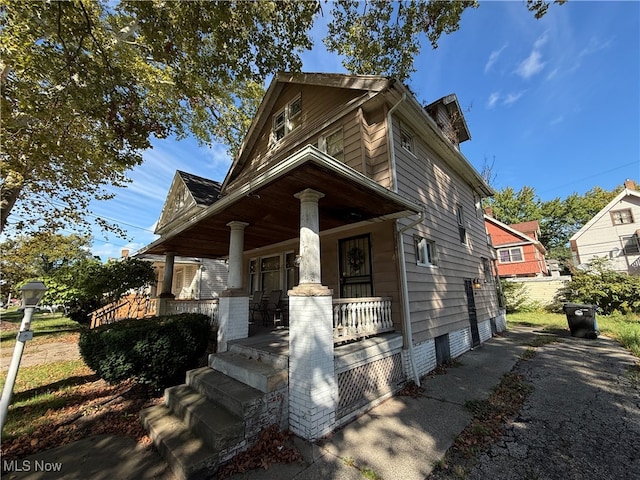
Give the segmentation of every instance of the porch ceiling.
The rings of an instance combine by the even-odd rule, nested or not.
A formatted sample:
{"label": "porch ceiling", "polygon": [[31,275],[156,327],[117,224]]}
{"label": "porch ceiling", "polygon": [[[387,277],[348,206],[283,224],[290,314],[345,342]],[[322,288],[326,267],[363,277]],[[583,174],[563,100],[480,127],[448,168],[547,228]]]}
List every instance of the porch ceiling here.
{"label": "porch ceiling", "polygon": [[248,222],[244,237],[244,249],[249,250],[299,237],[300,201],[293,195],[309,187],[326,195],[319,200],[320,232],[350,224],[382,217],[389,218],[405,216],[419,212],[421,207],[386,190],[382,190],[370,180],[323,154],[316,158],[320,152],[313,148],[312,156],[293,162],[279,174],[267,175],[256,180],[255,187],[247,188],[247,192],[226,203],[223,198],[203,212],[192,219],[193,224],[171,232],[143,249],[142,253],[159,254],[173,252],[177,255],[210,258],[224,257],[228,255],[230,230],[227,224],[232,221]]}

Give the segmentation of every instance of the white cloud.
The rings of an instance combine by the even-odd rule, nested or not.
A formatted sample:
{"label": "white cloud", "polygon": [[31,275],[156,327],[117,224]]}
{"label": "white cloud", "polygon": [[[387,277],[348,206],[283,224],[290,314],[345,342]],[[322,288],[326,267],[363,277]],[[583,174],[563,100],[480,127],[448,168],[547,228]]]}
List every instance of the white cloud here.
{"label": "white cloud", "polygon": [[612,39],[602,42],[598,38],[592,37],[589,41],[588,45],[578,54],[579,58],[587,56],[609,48],[613,41]]}
{"label": "white cloud", "polygon": [[523,78],[528,79],[540,72],[541,72],[544,67],[545,63],[541,61],[542,55],[539,51],[534,49],[528,57],[520,63],[515,72]]}
{"label": "white cloud", "polygon": [[487,108],[490,109],[494,108],[495,106],[498,102],[500,98],[500,93],[498,92],[492,92],[487,101]]}
{"label": "white cloud", "polygon": [[534,42],[534,50],[537,50],[547,43],[548,39],[548,36],[546,31],[545,33]]}
{"label": "white cloud", "polygon": [[506,44],[503,46],[498,50],[496,50],[492,51],[486,64],[484,70],[486,74],[492,67],[498,59],[500,55],[505,49],[508,45]]}
{"label": "white cloud", "polygon": [[504,106],[510,106],[521,98],[524,92],[520,92],[516,93],[508,93],[502,102]]}

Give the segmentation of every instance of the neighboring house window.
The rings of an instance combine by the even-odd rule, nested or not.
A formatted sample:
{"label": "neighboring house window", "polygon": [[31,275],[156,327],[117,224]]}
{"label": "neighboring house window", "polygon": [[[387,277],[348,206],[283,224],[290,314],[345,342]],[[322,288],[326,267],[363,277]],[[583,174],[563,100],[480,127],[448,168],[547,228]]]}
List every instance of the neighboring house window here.
{"label": "neighboring house window", "polygon": [[613,225],[629,224],[634,222],[632,214],[631,209],[623,209],[625,210],[610,211]]}
{"label": "neighboring house window", "polygon": [[341,128],[325,136],[320,138],[319,143],[319,149],[324,152],[338,160],[344,162],[344,137],[342,128]]}
{"label": "neighboring house window", "polygon": [[416,250],[417,262],[418,265],[429,266],[437,266],[437,251],[435,242],[421,237],[415,236],[414,238],[414,242]]}
{"label": "neighboring house window", "polygon": [[414,152],[413,141],[413,139],[411,135],[405,130],[401,129],[400,132],[401,147],[408,151],[412,153]]}
{"label": "neighboring house window", "polygon": [[281,110],[276,113],[273,118],[273,140],[278,141],[295,129],[301,124],[301,97],[299,96],[290,102]]}
{"label": "neighboring house window", "polygon": [[509,263],[522,262],[524,261],[522,247],[516,247],[512,248],[498,249],[498,256],[500,263]]}
{"label": "neighboring house window", "polygon": [[493,275],[490,261],[488,258],[482,257],[481,259],[482,261],[485,279],[485,282],[488,282],[493,283]]}
{"label": "neighboring house window", "polygon": [[624,255],[636,255],[640,254],[640,243],[638,235],[634,234],[635,235],[624,236],[620,237],[623,247]]}
{"label": "neighboring house window", "polygon": [[463,207],[460,205],[456,205],[456,215],[459,232],[460,242],[464,244],[467,244],[467,239]]}

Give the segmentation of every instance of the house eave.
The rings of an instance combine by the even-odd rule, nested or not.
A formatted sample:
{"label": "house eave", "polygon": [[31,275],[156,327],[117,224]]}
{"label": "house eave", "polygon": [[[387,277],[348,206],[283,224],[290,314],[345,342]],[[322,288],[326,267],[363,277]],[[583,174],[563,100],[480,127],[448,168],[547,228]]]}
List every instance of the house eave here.
{"label": "house eave", "polygon": [[[326,230],[366,220],[395,218],[419,213],[425,209],[422,205],[388,190],[349,167],[310,145],[305,147],[221,198],[208,208],[188,218],[184,217],[182,223],[139,252],[162,254],[172,250],[179,255],[202,256],[225,256],[224,244],[228,242],[228,230],[225,222],[234,219],[244,221],[254,225],[253,231],[272,229],[272,244],[298,235],[298,200],[292,197],[294,193],[308,187],[333,192],[320,202],[321,212],[321,227],[324,220]],[[199,235],[198,226],[206,225],[216,221],[215,234],[221,238],[211,238],[211,243],[218,243],[216,251],[202,252],[194,248],[190,249],[180,243],[180,237],[187,243],[195,243]],[[246,239],[247,249],[269,244],[264,234],[260,239],[252,237],[251,227],[247,227]],[[279,210],[269,202],[287,202],[286,208]],[[198,240],[204,244],[207,240],[203,238]],[[182,247],[183,251],[175,250]],[[288,217],[288,222],[282,219]]]}

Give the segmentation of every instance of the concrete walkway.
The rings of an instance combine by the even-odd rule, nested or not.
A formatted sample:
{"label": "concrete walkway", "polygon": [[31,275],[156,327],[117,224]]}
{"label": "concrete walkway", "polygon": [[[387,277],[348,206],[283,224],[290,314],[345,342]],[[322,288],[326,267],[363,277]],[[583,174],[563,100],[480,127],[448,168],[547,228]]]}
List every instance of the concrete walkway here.
{"label": "concrete walkway", "polygon": [[[318,444],[297,441],[305,461],[287,465],[277,463],[266,470],[257,470],[233,476],[233,480],[352,480],[363,480],[362,469],[369,469],[384,480],[423,480],[432,472],[434,463],[441,458],[472,417],[463,405],[468,401],[487,398],[504,374],[516,366],[535,387],[520,416],[505,428],[505,438],[496,444],[490,453],[481,458],[471,478],[582,478],[640,478],[640,397],[637,384],[628,378],[638,361],[610,339],[585,340],[566,337],[563,342],[542,346],[533,360],[517,362],[529,342],[538,334],[531,329],[513,328],[502,337],[497,337],[459,358],[456,366],[448,369],[447,373],[423,379],[424,397],[393,397]],[[123,437],[93,437],[27,458],[32,471],[14,472],[5,477],[14,479],[103,478],[170,480],[172,476],[163,460],[152,450],[138,450],[130,439]],[[36,460],[61,464],[62,472],[33,471]],[[549,431],[554,434],[556,443],[544,450]],[[542,462],[553,466],[552,476],[539,467]],[[608,445],[604,454],[592,455],[601,445]],[[610,465],[627,465],[629,474]],[[528,465],[515,472],[514,465],[522,463]],[[585,392],[588,401],[579,395],[571,396],[576,392]],[[581,422],[573,425],[574,418],[582,418]],[[590,463],[595,456],[599,465]]]}

